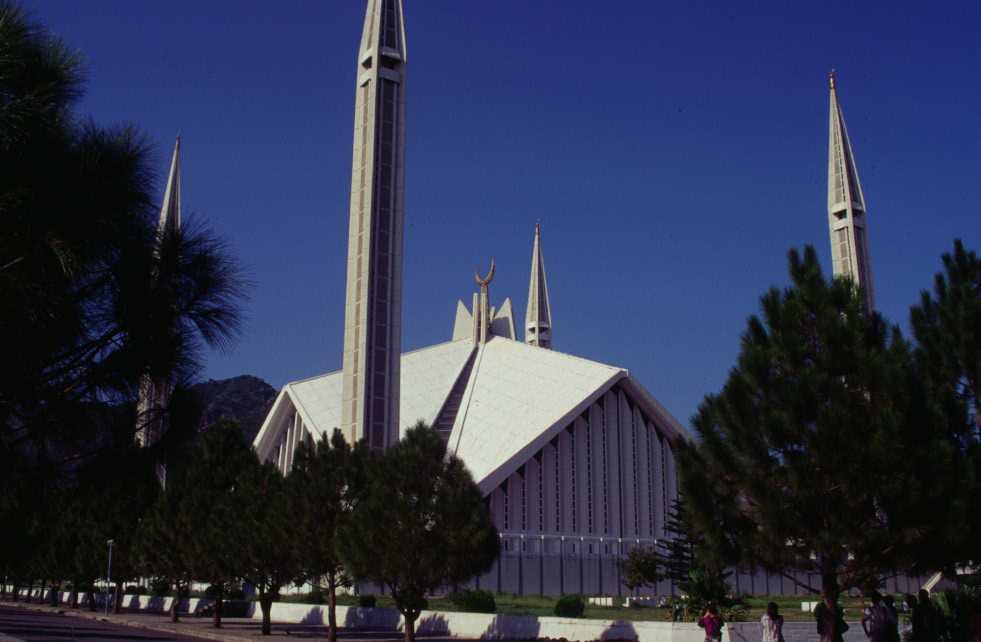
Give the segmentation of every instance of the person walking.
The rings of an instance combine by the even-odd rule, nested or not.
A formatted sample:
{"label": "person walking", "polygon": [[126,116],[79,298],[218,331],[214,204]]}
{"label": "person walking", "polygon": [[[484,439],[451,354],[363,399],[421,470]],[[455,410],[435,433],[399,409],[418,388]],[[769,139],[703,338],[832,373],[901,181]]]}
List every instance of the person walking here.
{"label": "person walking", "polygon": [[921,588],[913,604],[912,619],[912,634],[913,642],[935,642],[939,636],[938,619],[937,613],[927,590]]}
{"label": "person walking", "polygon": [[779,613],[777,604],[774,602],[769,602],[767,606],[766,612],[761,618],[761,622],[762,642],[784,642],[782,631],[784,619]]}
{"label": "person walking", "polygon": [[887,618],[887,627],[886,636],[887,642],[901,642],[899,630],[899,615],[895,605],[895,598],[891,595],[886,595],[883,599],[883,604],[886,610]]}
{"label": "person walking", "polygon": [[832,597],[825,595],[823,601],[815,607],[814,614],[818,633],[821,642],[843,642],[844,633],[850,628],[844,620],[843,610],[837,605],[837,601]]}
{"label": "person walking", "polygon": [[882,597],[877,591],[873,591],[868,594],[870,604],[865,608],[861,622],[864,631],[868,639],[872,642],[892,642],[890,638],[889,613],[882,601]]}
{"label": "person walking", "polygon": [[706,609],[703,615],[698,622],[699,626],[705,630],[705,642],[720,642],[722,635],[722,629],[724,622],[720,615],[716,605],[710,604]]}

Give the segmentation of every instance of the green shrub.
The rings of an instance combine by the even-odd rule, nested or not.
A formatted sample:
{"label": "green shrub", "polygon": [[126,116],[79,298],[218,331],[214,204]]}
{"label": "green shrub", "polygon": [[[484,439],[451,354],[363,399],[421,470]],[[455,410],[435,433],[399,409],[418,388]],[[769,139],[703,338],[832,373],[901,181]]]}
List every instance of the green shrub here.
{"label": "green shrub", "polygon": [[487,613],[496,613],[496,602],[493,594],[488,591],[479,590],[463,590],[450,595],[449,599],[455,606],[466,612]]}
{"label": "green shrub", "polygon": [[325,597],[322,591],[319,587],[315,587],[308,593],[306,602],[312,604],[325,604]]}
{"label": "green shrub", "polygon": [[228,589],[226,597],[230,600],[245,600],[245,595],[244,591],[241,586],[233,586]]}
{"label": "green shrub", "polygon": [[582,617],[585,609],[585,601],[581,595],[563,595],[557,602],[555,606],[555,614],[560,617],[568,617],[577,618]]}
{"label": "green shrub", "polygon": [[138,585],[129,585],[124,588],[124,593],[131,595],[146,595],[147,591],[146,587]]}
{"label": "green shrub", "polygon": [[359,606],[362,608],[376,608],[376,596],[369,594],[359,596]]}

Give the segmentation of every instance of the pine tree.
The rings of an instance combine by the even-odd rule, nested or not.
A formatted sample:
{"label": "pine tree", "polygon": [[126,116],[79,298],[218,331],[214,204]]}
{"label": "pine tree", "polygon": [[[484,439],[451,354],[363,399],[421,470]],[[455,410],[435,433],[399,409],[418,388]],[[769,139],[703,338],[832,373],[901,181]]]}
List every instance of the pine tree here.
{"label": "pine tree", "polygon": [[712,604],[723,606],[730,605],[727,579],[730,574],[721,562],[705,544],[704,538],[693,528],[684,500],[676,499],[664,527],[665,537],[657,540],[655,547],[633,549],[622,563],[624,582],[630,589],[646,586],[656,587],[658,582],[669,581],[687,597],[687,608],[690,613],[701,613],[703,607]]}
{"label": "pine tree", "polygon": [[299,550],[300,576],[321,589],[326,589],[328,601],[328,637],[330,642],[337,642],[336,604],[337,588],[349,584],[339,552],[338,534],[349,517],[363,484],[359,479],[363,455],[358,447],[352,450],[340,431],[335,429],[329,441],[326,434],[316,443],[300,443],[288,479],[292,521]]}
{"label": "pine tree", "polygon": [[[883,575],[912,564],[923,537],[943,517],[945,488],[935,483],[949,463],[928,412],[909,346],[897,328],[888,326],[878,314],[866,315],[860,294],[849,279],[824,279],[815,251],[810,246],[802,254],[790,251],[791,287],[783,291],[774,288],[761,298],[762,317],[752,317],[744,334],[739,357],[721,392],[705,398],[693,422],[700,439],[679,449],[682,491],[690,506],[692,522],[712,550],[731,563],[781,572],[808,590],[836,599],[843,589],[876,585]],[[821,586],[811,586],[790,572],[795,570],[819,574]]]}
{"label": "pine tree", "polygon": [[221,628],[222,608],[224,597],[232,583],[241,578],[244,568],[243,538],[248,536],[245,507],[255,499],[248,495],[245,477],[256,462],[256,454],[246,443],[236,422],[222,420],[210,427],[202,437],[187,470],[182,510],[186,511],[187,541],[191,569],[195,579],[208,581],[216,592],[214,618],[214,628]]}
{"label": "pine tree", "polygon": [[416,619],[425,607],[427,595],[441,588],[464,582],[489,569],[499,554],[498,536],[481,492],[461,460],[447,451],[445,442],[434,430],[421,423],[406,432],[401,441],[371,459],[368,465],[365,489],[341,533],[341,555],[353,575],[360,581],[374,582],[387,587],[404,618],[406,642],[414,641]]}
{"label": "pine tree", "polygon": [[933,292],[922,292],[920,304],[911,310],[911,322],[917,343],[917,357],[923,371],[937,422],[943,426],[956,465],[951,467],[949,484],[953,491],[948,499],[954,516],[948,522],[959,525],[937,538],[938,546],[932,551],[925,551],[940,568],[979,561],[977,542],[981,540],[981,521],[977,517],[981,512],[981,262],[975,252],[967,250],[961,240],[955,240],[953,252],[942,255],[944,271],[935,275]]}
{"label": "pine tree", "polygon": [[140,566],[144,575],[159,580],[164,580],[174,588],[170,614],[173,622],[179,622],[179,604],[181,596],[190,585],[192,578],[192,560],[187,546],[191,527],[183,500],[186,493],[186,481],[181,477],[170,476],[166,486],[141,524],[138,533]]}
{"label": "pine tree", "polygon": [[271,635],[271,605],[279,595],[280,589],[298,576],[300,567],[298,545],[302,537],[295,529],[288,503],[287,482],[271,462],[261,463],[253,456],[239,478],[240,483],[236,490],[242,501],[237,501],[239,509],[240,530],[229,534],[229,538],[238,541],[233,548],[241,552],[242,578],[256,589],[262,614],[262,635]]}

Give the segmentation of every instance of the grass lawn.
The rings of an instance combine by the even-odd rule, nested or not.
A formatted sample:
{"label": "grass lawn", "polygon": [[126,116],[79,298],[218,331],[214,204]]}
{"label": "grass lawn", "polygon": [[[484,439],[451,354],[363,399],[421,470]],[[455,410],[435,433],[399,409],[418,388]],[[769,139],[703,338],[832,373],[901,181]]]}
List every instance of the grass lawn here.
{"label": "grass lawn", "polygon": [[[743,600],[748,609],[748,614],[744,621],[757,622],[765,612],[767,603],[771,601],[776,602],[781,613],[788,622],[813,622],[813,614],[801,610],[802,601],[816,601],[818,597],[796,596],[774,596],[770,597],[748,597]],[[667,608],[638,608],[593,606],[587,604],[583,617],[593,619],[641,621],[671,621],[671,610]],[[496,594],[497,613],[515,615],[554,616],[555,598],[531,596],[518,596],[507,594]],[[845,597],[841,601],[847,620],[857,620],[862,615],[862,599]],[[429,601],[429,609],[443,611],[459,611],[460,609],[446,598],[434,598]],[[354,606],[358,605],[358,597],[349,595],[339,595],[337,601],[339,605]],[[377,607],[394,608],[394,603],[389,596],[376,596]],[[283,601],[306,602],[306,596],[291,596]]]}

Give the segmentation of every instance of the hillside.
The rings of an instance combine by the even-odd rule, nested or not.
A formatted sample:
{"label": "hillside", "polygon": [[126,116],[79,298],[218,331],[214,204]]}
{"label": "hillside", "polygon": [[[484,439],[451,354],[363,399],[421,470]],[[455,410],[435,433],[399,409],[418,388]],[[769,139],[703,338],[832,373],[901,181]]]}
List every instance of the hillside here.
{"label": "hillside", "polygon": [[211,380],[196,385],[191,388],[199,394],[204,403],[204,411],[201,428],[203,429],[222,418],[233,419],[240,423],[243,433],[249,443],[253,441],[275,399],[277,392],[272,386],[260,378],[249,375],[243,375],[229,379]]}

